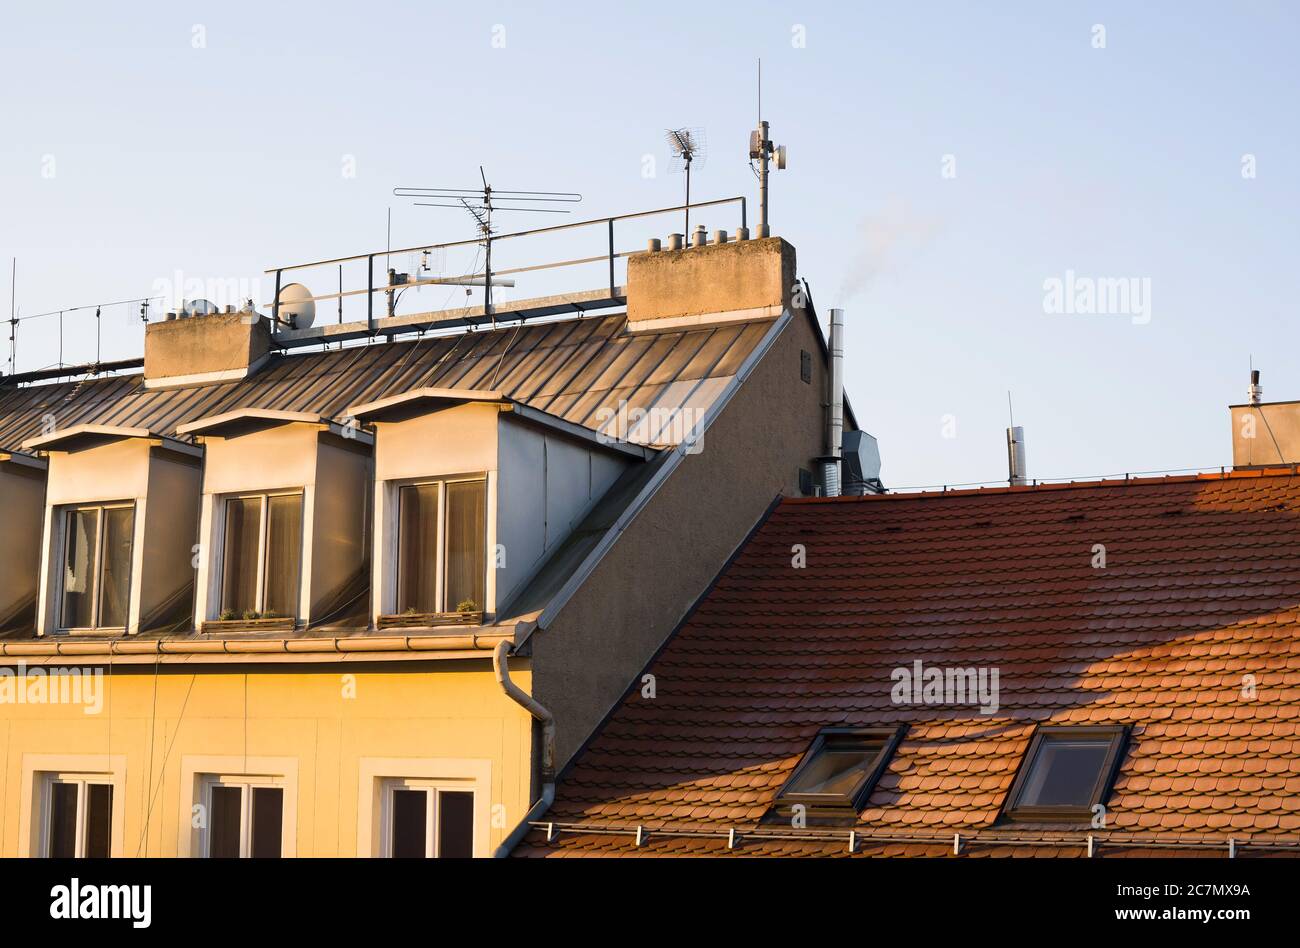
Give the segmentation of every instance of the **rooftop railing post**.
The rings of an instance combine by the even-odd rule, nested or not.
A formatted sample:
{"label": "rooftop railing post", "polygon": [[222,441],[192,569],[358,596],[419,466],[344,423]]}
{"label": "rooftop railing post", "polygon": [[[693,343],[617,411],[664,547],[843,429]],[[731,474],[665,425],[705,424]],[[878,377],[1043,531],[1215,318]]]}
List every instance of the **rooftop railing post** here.
{"label": "rooftop railing post", "polygon": [[367,329],[369,334],[373,335],[375,331],[374,317],[373,313],[374,295],[374,254],[367,256],[368,273],[367,314]]}
{"label": "rooftop railing post", "polygon": [[615,297],[615,288],[616,284],[615,275],[615,254],[614,231],[614,220],[611,216],[608,221],[609,281],[609,289],[611,298]]}
{"label": "rooftop railing post", "polygon": [[275,272],[275,291],[272,306],[273,327],[278,330],[279,326],[279,316],[281,285],[283,270],[278,268]]}

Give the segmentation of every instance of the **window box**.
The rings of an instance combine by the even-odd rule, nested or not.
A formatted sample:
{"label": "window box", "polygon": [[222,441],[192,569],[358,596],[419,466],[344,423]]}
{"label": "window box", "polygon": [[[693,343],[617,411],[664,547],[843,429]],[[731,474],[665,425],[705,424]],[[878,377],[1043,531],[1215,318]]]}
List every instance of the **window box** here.
{"label": "window box", "polygon": [[430,628],[444,626],[476,626],[484,624],[485,615],[482,611],[472,612],[429,613],[409,613],[380,616],[377,625],[380,630],[400,628]]}
{"label": "window box", "polygon": [[209,620],[202,623],[202,633],[209,634],[252,633],[262,632],[291,631],[296,628],[296,621],[291,617],[275,617],[271,618],[218,620]]}

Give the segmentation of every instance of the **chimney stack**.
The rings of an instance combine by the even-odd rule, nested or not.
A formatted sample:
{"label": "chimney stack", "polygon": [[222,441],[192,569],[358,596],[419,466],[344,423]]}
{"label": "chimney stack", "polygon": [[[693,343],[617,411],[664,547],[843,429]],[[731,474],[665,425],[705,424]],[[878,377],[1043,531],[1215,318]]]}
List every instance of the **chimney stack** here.
{"label": "chimney stack", "polygon": [[1024,434],[1024,429],[1020,426],[1007,427],[1007,439],[1009,482],[1011,486],[1023,486],[1028,483]]}

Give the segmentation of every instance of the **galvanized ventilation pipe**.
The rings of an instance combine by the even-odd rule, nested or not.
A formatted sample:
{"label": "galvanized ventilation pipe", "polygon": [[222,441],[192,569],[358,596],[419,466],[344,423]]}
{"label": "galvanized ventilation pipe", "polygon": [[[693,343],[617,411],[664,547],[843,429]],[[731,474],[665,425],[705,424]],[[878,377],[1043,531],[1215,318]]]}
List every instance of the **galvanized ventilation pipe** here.
{"label": "galvanized ventilation pipe", "polygon": [[843,351],[844,309],[831,309],[829,351],[830,362],[826,448],[826,455],[823,459],[823,490],[825,496],[834,497],[840,495],[843,422]]}
{"label": "galvanized ventilation pipe", "polygon": [[1024,431],[1022,426],[1014,426],[1007,429],[1007,441],[1009,482],[1011,486],[1023,486],[1028,483]]}

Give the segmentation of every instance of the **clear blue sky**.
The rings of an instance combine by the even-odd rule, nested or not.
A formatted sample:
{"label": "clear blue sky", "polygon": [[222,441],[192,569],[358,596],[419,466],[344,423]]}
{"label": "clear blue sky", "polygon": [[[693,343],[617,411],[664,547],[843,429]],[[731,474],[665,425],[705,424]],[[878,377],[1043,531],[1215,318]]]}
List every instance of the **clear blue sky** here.
{"label": "clear blue sky", "polygon": [[[481,162],[499,187],[582,191],[588,217],[680,202],[682,178],[668,172],[662,130],[682,125],[706,128],[710,155],[694,179],[697,197],[757,192],[744,152],[755,117],[754,59],[764,58],[764,111],[792,164],[773,179],[773,230],[793,242],[820,311],[842,304],[849,322],[847,385],[861,423],[880,438],[886,483],[898,486],[1004,478],[1008,389],[1027,438],[1031,475],[1052,477],[1230,464],[1227,404],[1242,401],[1252,353],[1268,398],[1300,398],[1298,112],[1300,13],[1287,3],[750,3],[703,4],[315,3],[292,13],[270,3],[11,4],[0,38],[0,285],[7,297],[9,257],[19,258],[18,301],[23,314],[144,295],[179,269],[187,278],[257,279],[267,266],[382,248],[390,205],[396,246],[471,236],[463,218],[394,200],[394,185],[473,185]],[[1044,312],[1044,280],[1078,276],[1150,280],[1150,320]],[[19,369],[39,368],[59,358],[52,322],[20,328]],[[104,317],[104,357],[139,354],[140,328],[120,309]],[[69,320],[65,360],[94,358],[93,322]],[[643,177],[643,155],[658,157],[657,175]],[[1243,155],[1255,155],[1256,177],[1242,177]],[[1094,24],[1105,26],[1105,48],[1095,48]]]}

